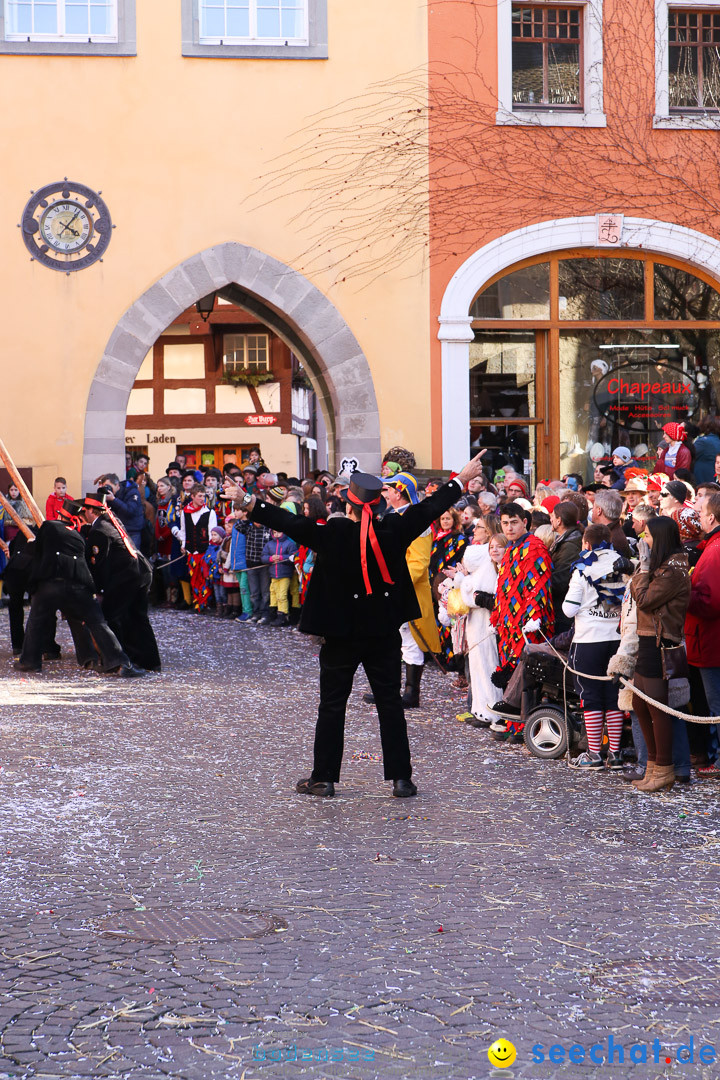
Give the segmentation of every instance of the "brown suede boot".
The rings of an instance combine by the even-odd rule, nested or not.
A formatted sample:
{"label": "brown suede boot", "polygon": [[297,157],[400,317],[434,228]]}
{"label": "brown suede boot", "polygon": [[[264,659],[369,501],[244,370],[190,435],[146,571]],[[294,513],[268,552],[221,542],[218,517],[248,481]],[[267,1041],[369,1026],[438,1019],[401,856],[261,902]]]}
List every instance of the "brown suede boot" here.
{"label": "brown suede boot", "polygon": [[656,766],[654,761],[647,760],[645,775],[640,779],[632,782],[632,786],[637,789],[643,789],[644,785],[650,782],[654,773]]}
{"label": "brown suede boot", "polygon": [[673,765],[665,766],[658,766],[656,763],[654,773],[649,783],[638,789],[646,793],[650,793],[671,788],[675,782],[675,774]]}

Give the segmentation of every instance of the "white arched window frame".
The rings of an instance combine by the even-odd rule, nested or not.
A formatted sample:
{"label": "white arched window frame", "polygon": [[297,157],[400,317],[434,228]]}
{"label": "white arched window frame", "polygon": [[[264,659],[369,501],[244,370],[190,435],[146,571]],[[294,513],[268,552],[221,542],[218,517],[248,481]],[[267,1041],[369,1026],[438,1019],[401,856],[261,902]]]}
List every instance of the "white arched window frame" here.
{"label": "white arched window frame", "polygon": [[[454,273],[444,293],[439,317],[442,364],[442,437],[443,469],[458,469],[468,460],[470,452],[470,345],[474,338],[470,308],[475,297],[491,278],[527,258],[559,250],[596,247],[597,223],[595,216],[551,220],[534,224],[500,237],[473,253]],[[630,217],[624,217],[622,249],[639,250],[675,257],[720,279],[720,242],[712,237],[673,223]]]}

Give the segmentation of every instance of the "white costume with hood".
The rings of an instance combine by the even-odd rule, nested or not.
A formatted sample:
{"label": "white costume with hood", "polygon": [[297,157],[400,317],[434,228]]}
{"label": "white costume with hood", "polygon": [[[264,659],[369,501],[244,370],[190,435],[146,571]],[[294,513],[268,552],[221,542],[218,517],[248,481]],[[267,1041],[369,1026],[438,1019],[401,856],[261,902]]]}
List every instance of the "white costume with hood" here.
{"label": "white costume with hood", "polygon": [[460,588],[462,598],[470,610],[467,619],[466,628],[469,668],[472,692],[472,711],[475,716],[491,721],[498,718],[486,707],[496,701],[501,694],[491,681],[490,676],[499,666],[496,634],[490,624],[490,610],[475,606],[475,592],[495,593],[497,586],[497,568],[490,558],[488,544],[468,546],[465,551],[462,562],[462,568],[455,576],[453,584]]}

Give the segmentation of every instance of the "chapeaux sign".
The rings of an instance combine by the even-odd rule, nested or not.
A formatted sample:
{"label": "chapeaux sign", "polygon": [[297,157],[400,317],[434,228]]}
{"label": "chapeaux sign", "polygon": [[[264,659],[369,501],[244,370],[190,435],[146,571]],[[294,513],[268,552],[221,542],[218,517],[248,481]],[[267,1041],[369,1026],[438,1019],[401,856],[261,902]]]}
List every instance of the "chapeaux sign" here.
{"label": "chapeaux sign", "polygon": [[607,371],[594,387],[593,396],[599,413],[620,427],[653,430],[660,430],[668,422],[685,422],[693,416],[699,405],[699,388],[694,376],[680,368],[663,361],[640,363],[636,361],[620,365]]}

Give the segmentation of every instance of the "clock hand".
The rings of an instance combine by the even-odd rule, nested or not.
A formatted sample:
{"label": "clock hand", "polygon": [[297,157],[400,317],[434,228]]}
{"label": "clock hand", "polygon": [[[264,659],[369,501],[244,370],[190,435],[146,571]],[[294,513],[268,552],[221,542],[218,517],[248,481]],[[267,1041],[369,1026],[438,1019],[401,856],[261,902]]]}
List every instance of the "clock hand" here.
{"label": "clock hand", "polygon": [[71,227],[73,223],[78,217],[80,212],[78,210],[74,215],[62,228],[61,232],[66,231],[70,231],[76,236],[80,235],[77,231],[72,229]]}

